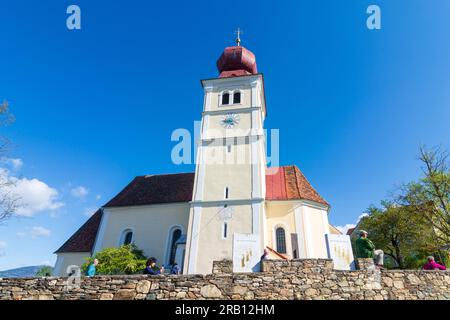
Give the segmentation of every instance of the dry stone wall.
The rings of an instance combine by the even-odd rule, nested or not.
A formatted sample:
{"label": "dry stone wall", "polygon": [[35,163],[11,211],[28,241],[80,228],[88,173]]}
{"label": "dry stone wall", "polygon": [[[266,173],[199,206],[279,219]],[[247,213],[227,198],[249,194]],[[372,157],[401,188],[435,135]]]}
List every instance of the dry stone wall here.
{"label": "dry stone wall", "polygon": [[149,276],[145,275],[123,276],[98,276],[91,278],[82,277],[78,286],[67,288],[67,278],[0,279],[0,299],[12,300],[65,300],[84,299],[107,300],[150,300],[173,299],[179,300],[190,299],[194,300],[215,299],[233,300],[274,299],[288,300],[297,299],[371,300],[406,299],[450,299],[450,271],[384,271],[375,270],[337,271],[333,269],[332,261],[323,259],[309,260],[267,260],[262,262],[262,273],[229,273],[230,261],[216,264],[216,273],[208,275]]}
{"label": "dry stone wall", "polygon": [[233,265],[232,260],[223,260],[221,261],[213,261],[213,268],[212,273],[215,274],[228,274],[232,273]]}

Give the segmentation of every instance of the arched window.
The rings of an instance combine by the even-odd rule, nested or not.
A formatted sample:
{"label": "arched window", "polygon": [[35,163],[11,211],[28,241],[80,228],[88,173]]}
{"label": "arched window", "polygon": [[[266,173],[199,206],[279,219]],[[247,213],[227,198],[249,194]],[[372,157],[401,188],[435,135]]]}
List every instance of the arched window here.
{"label": "arched window", "polygon": [[282,253],[286,253],[286,244],[285,231],[282,227],[278,227],[276,230],[276,242],[277,252]]}
{"label": "arched window", "polygon": [[222,98],[222,105],[226,105],[230,104],[230,94],[228,93],[223,93]]}
{"label": "arched window", "polygon": [[241,93],[240,91],[236,91],[233,96],[233,104],[239,104],[241,101]]}
{"label": "arched window", "polygon": [[121,245],[127,245],[132,243],[133,238],[133,234],[132,230],[128,229],[124,231],[123,231],[121,239]]}
{"label": "arched window", "polygon": [[[177,229],[173,230],[171,238],[170,250],[169,259],[168,263],[171,264],[175,261],[176,251],[176,243],[180,238],[182,234],[182,232],[180,229]],[[179,261],[178,263],[180,263]]]}

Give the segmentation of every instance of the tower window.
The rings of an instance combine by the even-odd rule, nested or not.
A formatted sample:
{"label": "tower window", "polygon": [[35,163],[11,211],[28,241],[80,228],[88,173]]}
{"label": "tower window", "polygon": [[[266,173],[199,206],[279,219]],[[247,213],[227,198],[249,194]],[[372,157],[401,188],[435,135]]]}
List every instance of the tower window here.
{"label": "tower window", "polygon": [[228,231],[228,226],[227,222],[224,222],[223,227],[223,239],[227,239]]}
{"label": "tower window", "polygon": [[231,153],[232,149],[232,145],[234,145],[234,138],[232,139],[233,138],[228,138],[224,140],[225,145],[227,149],[227,152],[230,153]]}
{"label": "tower window", "polygon": [[224,93],[222,96],[222,105],[226,105],[230,104],[230,94],[228,93]]}
{"label": "tower window", "polygon": [[277,252],[286,254],[284,253],[288,252],[286,250],[286,245],[285,230],[282,228],[280,227],[276,229],[276,242]]}
{"label": "tower window", "polygon": [[229,189],[227,186],[225,189],[225,199],[228,199],[229,195]]}
{"label": "tower window", "polygon": [[233,104],[239,104],[241,101],[241,93],[242,92],[238,91],[234,93],[233,98]]}

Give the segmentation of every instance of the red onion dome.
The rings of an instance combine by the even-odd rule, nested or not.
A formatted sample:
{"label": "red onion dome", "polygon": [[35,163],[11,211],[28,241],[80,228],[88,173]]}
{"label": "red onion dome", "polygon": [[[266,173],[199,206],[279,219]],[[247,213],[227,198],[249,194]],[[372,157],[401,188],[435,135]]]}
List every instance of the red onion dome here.
{"label": "red onion dome", "polygon": [[257,73],[257,68],[255,55],[247,49],[241,46],[234,46],[232,47],[227,47],[224,51],[220,57],[217,62],[217,68],[220,73],[219,78],[229,77],[234,77],[248,75]]}

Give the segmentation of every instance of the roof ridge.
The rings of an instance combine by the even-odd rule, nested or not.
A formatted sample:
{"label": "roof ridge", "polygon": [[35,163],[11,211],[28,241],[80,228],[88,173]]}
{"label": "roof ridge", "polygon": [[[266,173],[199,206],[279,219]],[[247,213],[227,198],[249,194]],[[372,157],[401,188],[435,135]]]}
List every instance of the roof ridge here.
{"label": "roof ridge", "polygon": [[150,174],[140,175],[136,176],[136,178],[138,177],[142,177],[147,178],[145,177],[160,176],[165,176],[174,175],[191,174],[195,174],[195,172],[180,172],[178,173],[170,173],[154,174]]}
{"label": "roof ridge", "polygon": [[272,248],[268,246],[266,246],[267,249],[279,257],[285,260],[288,260],[288,257],[285,255],[280,253]]}
{"label": "roof ridge", "polygon": [[299,170],[297,166],[296,165],[292,165],[293,170],[295,175],[296,182],[296,186],[298,193],[301,199],[303,197],[300,186],[299,180],[297,174]]}

